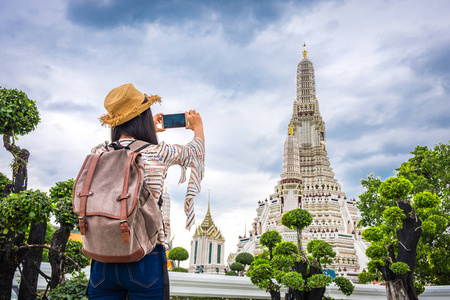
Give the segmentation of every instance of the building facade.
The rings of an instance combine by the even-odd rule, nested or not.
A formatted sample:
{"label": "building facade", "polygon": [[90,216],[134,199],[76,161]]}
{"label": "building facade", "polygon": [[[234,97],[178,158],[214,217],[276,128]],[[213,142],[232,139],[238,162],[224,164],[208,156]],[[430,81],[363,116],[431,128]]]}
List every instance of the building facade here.
{"label": "building facade", "polygon": [[331,267],[340,275],[354,279],[366,264],[367,260],[364,252],[368,245],[361,240],[361,229],[355,228],[359,219],[357,209],[354,205],[356,199],[347,199],[330,166],[330,162],[327,154],[325,124],[320,114],[319,103],[316,94],[314,68],[312,63],[307,57],[307,50],[304,46],[303,58],[298,65],[297,72],[297,86],[296,97],[293,104],[293,111],[291,119],[288,124],[287,136],[284,144],[283,167],[280,179],[274,188],[274,192],[267,199],[258,202],[257,213],[248,237],[240,237],[238,245],[238,252],[249,252],[258,255],[262,250],[259,239],[262,234],[269,230],[276,230],[282,235],[283,240],[296,242],[296,232],[287,228],[281,224],[281,218],[284,213],[296,208],[307,209],[313,215],[313,223],[307,228],[303,230],[303,245],[305,252],[308,241],[314,239],[322,239],[331,244],[337,255]]}
{"label": "building facade", "polygon": [[210,200],[209,198],[207,212],[203,221],[195,230],[195,232],[191,242],[190,261],[189,267],[188,269],[189,273],[197,273],[199,272],[209,274],[224,274],[225,265],[224,262],[224,246],[225,240],[222,234],[215,224],[211,216],[210,207]]}

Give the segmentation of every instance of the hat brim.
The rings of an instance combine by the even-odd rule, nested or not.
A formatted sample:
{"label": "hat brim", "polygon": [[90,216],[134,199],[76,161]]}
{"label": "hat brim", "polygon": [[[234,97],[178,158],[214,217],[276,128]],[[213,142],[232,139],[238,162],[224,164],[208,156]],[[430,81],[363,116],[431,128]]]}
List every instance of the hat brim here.
{"label": "hat brim", "polygon": [[108,114],[103,115],[99,118],[103,125],[108,125],[112,128],[119,125],[123,124],[129,121],[138,116],[145,111],[152,105],[156,102],[161,102],[160,96],[156,95],[149,96],[145,94],[144,100],[146,99],[149,101],[145,101],[126,112],[118,116],[112,117]]}

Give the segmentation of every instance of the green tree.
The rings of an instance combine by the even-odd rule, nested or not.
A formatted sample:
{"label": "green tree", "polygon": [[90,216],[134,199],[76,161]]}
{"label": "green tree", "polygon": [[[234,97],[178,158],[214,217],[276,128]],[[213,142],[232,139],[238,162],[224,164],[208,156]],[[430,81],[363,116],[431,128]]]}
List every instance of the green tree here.
{"label": "green tree", "polygon": [[[252,282],[260,288],[270,292],[272,299],[280,299],[280,294],[279,290],[282,285],[288,287],[288,291],[285,296],[285,299],[294,300],[322,300],[326,287],[334,280],[329,276],[322,273],[327,264],[331,263],[336,254],[329,243],[321,240],[314,240],[308,243],[307,248],[309,256],[307,257],[302,249],[301,238],[301,230],[310,225],[312,221],[312,216],[306,211],[302,209],[295,209],[284,214],[282,218],[282,224],[297,231],[297,246],[293,242],[287,241],[281,242],[281,236],[275,231],[269,231],[263,234],[260,239],[260,243],[269,249],[257,257],[251,264],[247,274],[251,279]],[[353,292],[354,286],[346,279],[338,278],[335,282],[343,293],[349,295]]]}
{"label": "green tree", "polygon": [[271,231],[267,231],[261,235],[260,240],[261,245],[268,247],[270,259],[272,259],[272,255],[273,249],[276,245],[282,241],[282,238],[280,234],[275,230]]}
{"label": "green tree", "polygon": [[[436,194],[442,199],[438,209],[439,214],[447,217],[447,221],[449,221],[450,209],[450,144],[440,143],[432,149],[422,146],[417,146],[411,154],[414,156],[407,161],[401,164],[400,168],[397,169],[398,175],[410,180],[414,185],[412,193],[415,194],[426,191]],[[416,262],[415,275],[421,282],[434,285],[450,285],[450,222],[447,222],[447,229],[442,231],[423,231],[418,247],[418,252]],[[429,226],[429,222],[424,226]]]}
{"label": "green tree", "polygon": [[253,261],[248,271],[247,270],[247,275],[251,280],[257,287],[270,293],[272,300],[280,300],[280,292],[281,284],[275,280],[275,276],[277,272],[270,260],[260,258]]}
{"label": "green tree", "polygon": [[309,254],[311,254],[310,261],[320,269],[325,269],[327,264],[331,264],[333,262],[332,259],[337,255],[333,250],[332,246],[328,243],[322,240],[311,240],[307,245],[307,249]]}
{"label": "green tree", "polygon": [[56,223],[60,225],[60,227],[53,235],[51,241],[51,248],[57,251],[49,251],[48,258],[49,256],[49,261],[52,267],[51,279],[49,283],[50,288],[52,289],[63,282],[65,270],[64,269],[66,257],[65,253],[71,230],[77,227],[78,223],[78,216],[73,212],[72,203],[72,191],[74,182],[73,178],[68,180],[56,183],[54,187],[51,188],[49,192],[52,203],[53,214],[55,218]]}
{"label": "green tree", "polygon": [[240,263],[244,266],[244,270],[246,266],[251,264],[254,260],[254,259],[253,255],[247,252],[244,252],[240,253],[236,256],[235,261]]}
{"label": "green tree", "polygon": [[[360,201],[357,205],[362,215],[361,224],[372,225],[362,232],[363,239],[372,243],[366,250],[366,255],[370,260],[368,264],[368,274],[363,273],[358,277],[361,282],[366,282],[375,277],[382,278],[386,281],[388,299],[397,295],[402,295],[403,299],[419,299],[415,287],[414,271],[416,264],[417,248],[423,232],[427,232],[432,234],[441,233],[446,230],[447,220],[439,211],[440,200],[438,196],[429,192],[419,192],[415,194],[411,193],[414,187],[410,181],[401,176],[392,177],[383,182],[371,175],[363,184],[367,189],[360,197]],[[368,199],[368,203],[363,202]]]}
{"label": "green tree", "polygon": [[282,216],[281,223],[288,228],[293,229],[297,231],[297,245],[300,255],[304,255],[302,247],[302,230],[308,226],[312,223],[312,215],[308,211],[303,209],[298,208],[287,212]]}
{"label": "green tree", "polygon": [[[27,134],[35,129],[40,120],[39,112],[38,112],[35,101],[29,99],[25,93],[16,89],[7,89],[0,86],[0,132],[3,136],[3,144],[5,149],[12,154],[13,158],[11,165],[12,169],[12,183],[8,184],[2,192],[4,197],[11,192],[16,194],[27,189],[27,169],[28,159],[30,155],[29,151],[21,148],[15,144],[16,137]],[[18,232],[10,230],[6,231],[6,227],[0,228],[1,235],[0,238],[0,299],[8,299],[11,295],[12,280],[16,269],[18,265],[25,258],[17,252],[17,247],[23,243],[25,235],[23,232]],[[39,265],[42,258],[42,248],[36,247],[27,249],[27,257],[23,262],[23,274],[29,280],[25,281],[21,281],[20,291],[21,297],[28,298],[33,298],[37,287],[38,271],[35,265]],[[28,234],[28,243],[35,245],[43,245],[45,237],[46,225],[46,219],[39,223],[32,222]],[[34,219],[30,215],[29,220]]]}
{"label": "green tree", "polygon": [[189,254],[187,250],[182,247],[175,247],[169,251],[168,258],[174,261],[175,261],[179,262],[177,264],[178,269],[180,266],[180,261],[184,261],[188,259],[189,258]]}
{"label": "green tree", "polygon": [[281,299],[280,295],[280,291],[281,285],[275,279],[275,275],[277,271],[271,262],[273,258],[273,251],[277,244],[279,244],[282,240],[281,235],[275,230],[271,231],[267,231],[261,235],[260,240],[260,244],[268,248],[268,252],[266,251],[262,254],[257,257],[251,264],[247,272],[247,276],[251,278],[252,283],[256,285],[259,288],[266,291],[270,293],[271,299],[276,300]]}
{"label": "green tree", "polygon": [[[37,190],[27,190],[17,193],[13,193],[3,199],[0,203],[0,226],[3,230],[3,240],[1,245],[2,249],[1,253],[4,263],[0,268],[5,273],[0,273],[1,292],[0,299],[9,299],[11,290],[5,291],[8,286],[12,286],[12,282],[15,269],[10,274],[10,269],[21,262],[39,266],[42,259],[42,248],[45,236],[45,230],[43,233],[42,238],[37,244],[31,235],[34,231],[29,231],[29,227],[33,228],[33,224],[46,224],[51,210],[51,203],[46,194]],[[22,289],[19,289],[19,293],[25,289],[22,295],[35,295],[27,289],[34,289],[36,292],[37,282],[33,282],[31,276],[29,284],[21,284]],[[35,262],[29,260],[29,255],[34,259],[35,249],[39,249],[39,260]],[[29,233],[26,246],[23,243],[27,230]],[[13,239],[6,239],[9,235]],[[9,250],[9,257],[5,252]]]}

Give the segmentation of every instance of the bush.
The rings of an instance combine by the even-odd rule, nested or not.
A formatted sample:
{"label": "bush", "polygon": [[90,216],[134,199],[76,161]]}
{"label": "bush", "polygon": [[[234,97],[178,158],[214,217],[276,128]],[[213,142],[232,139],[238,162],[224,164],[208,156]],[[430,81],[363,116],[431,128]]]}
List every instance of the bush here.
{"label": "bush", "polygon": [[244,268],[243,264],[242,264],[238,262],[235,262],[230,265],[230,269],[236,271],[243,271],[244,269]]}
{"label": "bush", "polygon": [[[78,241],[75,241],[69,240],[66,246],[66,255],[67,255],[72,259],[82,268],[87,267],[90,263],[90,258],[84,255],[82,251],[82,243]],[[66,270],[66,273],[71,273],[77,270],[77,267],[71,262],[66,260],[65,266]]]}
{"label": "bush", "polygon": [[300,290],[304,287],[304,283],[305,283],[301,273],[293,272],[288,272],[290,273],[285,273],[285,275],[281,278],[281,282],[286,286],[290,288]]}
{"label": "bush", "polygon": [[413,184],[407,179],[400,177],[392,177],[380,184],[379,192],[381,196],[388,199],[392,199],[399,200],[407,196],[411,192],[413,188]]}
{"label": "bush", "polygon": [[265,246],[270,249],[273,249],[276,245],[282,241],[282,238],[280,234],[275,230],[271,231],[267,231],[261,235],[260,240],[261,245]]}
{"label": "bush", "polygon": [[284,214],[281,220],[281,223],[285,226],[291,229],[294,229],[301,230],[311,224],[313,219],[311,214],[306,210],[298,208],[287,212]]}
{"label": "bush", "polygon": [[6,185],[11,184],[12,184],[12,181],[7,178],[4,174],[0,172],[0,200],[3,196],[3,192]]}
{"label": "bush", "polygon": [[274,255],[283,256],[289,256],[289,257],[295,254],[298,254],[298,249],[296,245],[293,242],[289,241],[285,241],[280,243],[275,247],[274,251]]}
{"label": "bush", "polygon": [[39,113],[35,101],[29,99],[25,93],[16,89],[7,89],[0,86],[0,133],[3,134],[18,136],[16,135],[24,135],[34,130],[40,121]]}
{"label": "bush", "polygon": [[11,194],[0,202],[0,228],[4,228],[4,235],[8,229],[18,231],[26,232],[30,223],[39,223],[47,220],[51,210],[51,204],[50,200],[45,193],[38,190],[29,190]]}
{"label": "bush", "polygon": [[425,287],[423,283],[416,281],[415,280],[414,285],[417,295],[421,295],[425,290]]}
{"label": "bush", "polygon": [[340,291],[344,294],[348,296],[350,296],[353,292],[355,287],[351,282],[350,280],[344,277],[336,277],[334,280],[335,284],[338,286]]}
{"label": "bush", "polygon": [[308,282],[307,283],[307,290],[309,291],[315,288],[323,288],[327,286],[332,282],[332,278],[330,276],[323,274],[315,274],[310,277]]}
{"label": "bush", "polygon": [[358,279],[361,284],[369,283],[375,280],[375,276],[372,274],[368,272],[363,271],[358,275]]}
{"label": "bush", "polygon": [[225,275],[230,276],[239,276],[236,272],[232,271],[227,272]]}
{"label": "bush", "polygon": [[49,262],[49,256],[48,258],[49,253],[49,249],[45,249],[44,247],[42,255],[42,262]]}
{"label": "bush", "polygon": [[88,299],[85,295],[86,290],[89,282],[84,272],[81,272],[74,275],[73,279],[67,280],[63,283],[59,285],[48,294],[50,300],[63,299],[73,300],[78,299]]}
{"label": "bush", "polygon": [[78,216],[74,213],[72,205],[72,192],[74,181],[73,179],[71,179],[61,182],[57,182],[54,187],[51,188],[49,192],[50,196],[53,206],[53,214],[55,218],[56,223],[66,226],[71,229],[77,228],[78,224]]}
{"label": "bush", "polygon": [[409,266],[405,263],[403,262],[395,262],[389,266],[392,271],[396,274],[404,274],[410,271],[410,270]]}
{"label": "bush", "polygon": [[371,228],[367,228],[362,231],[362,236],[364,239],[365,240],[369,242],[378,242],[383,240],[384,234],[381,228],[375,227],[369,227]]}
{"label": "bush", "polygon": [[44,243],[48,245],[52,244],[51,243],[52,237],[55,231],[55,230],[51,224],[49,223],[47,223],[46,233],[45,235],[45,239]]}
{"label": "bush", "polygon": [[235,261],[240,263],[244,265],[250,265],[254,260],[254,259],[253,255],[247,252],[243,252],[241,253],[240,253],[236,256]]}
{"label": "bush", "polygon": [[184,268],[180,267],[176,267],[172,269],[171,272],[179,272],[188,273],[188,270]]}

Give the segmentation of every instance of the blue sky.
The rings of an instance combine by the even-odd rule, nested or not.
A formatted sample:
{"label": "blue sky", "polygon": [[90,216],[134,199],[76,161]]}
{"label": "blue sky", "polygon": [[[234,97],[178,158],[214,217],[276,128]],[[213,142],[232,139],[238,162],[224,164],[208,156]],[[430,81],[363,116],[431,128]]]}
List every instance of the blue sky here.
{"label": "blue sky", "polygon": [[[143,92],[162,96],[163,104],[154,106],[153,112],[175,113],[193,108],[200,111],[204,120],[207,146],[206,171],[202,192],[196,199],[197,225],[204,219],[210,189],[212,216],[226,238],[226,253],[236,250],[237,235],[243,235],[246,223],[248,229],[256,214],[256,204],[271,194],[281,172],[283,147],[296,90],[296,68],[301,59],[302,44],[306,43],[316,76],[316,90],[327,133],[327,147],[332,167],[348,198],[353,198],[362,192],[359,181],[372,173],[384,179],[393,175],[393,170],[406,160],[416,145],[432,146],[450,140],[449,102],[450,76],[450,3],[446,1],[119,1],[50,1],[1,1],[0,20],[0,87],[21,89],[37,103],[43,119],[37,130],[19,139],[18,144],[31,152],[29,167],[29,188],[46,190],[56,182],[75,177],[85,156],[93,146],[108,139],[108,130],[99,125],[98,117],[104,113],[103,99],[112,88],[130,81]],[[177,186],[179,168],[169,170],[167,186],[172,199],[172,226],[175,236],[174,244],[189,249],[191,233],[185,232],[182,208],[185,185]],[[185,143],[191,139],[193,133],[178,129],[160,134],[159,139],[174,143]],[[5,150],[0,152],[0,171],[10,176],[9,164],[11,157]]]}

